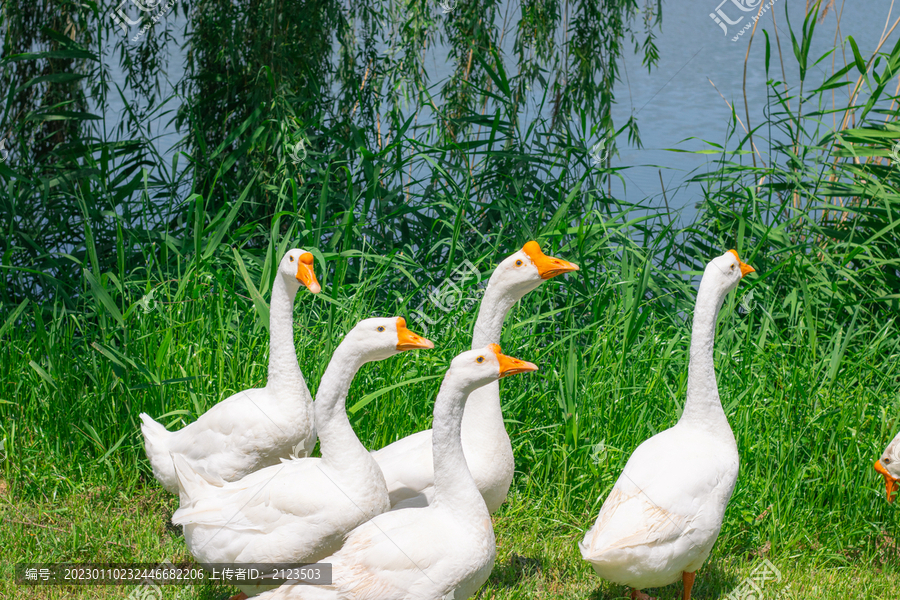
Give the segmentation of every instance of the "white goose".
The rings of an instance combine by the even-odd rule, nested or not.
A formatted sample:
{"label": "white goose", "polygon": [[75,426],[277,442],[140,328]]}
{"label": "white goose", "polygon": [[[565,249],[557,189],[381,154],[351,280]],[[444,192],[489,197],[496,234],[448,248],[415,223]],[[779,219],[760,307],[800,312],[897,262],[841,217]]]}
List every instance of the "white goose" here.
{"label": "white goose", "polygon": [[737,479],[739,459],[736,443],[719,398],[714,367],[713,347],[717,316],[727,294],[737,286],[742,277],[755,269],[740,261],[736,251],[732,250],[710,261],[705,270],[698,291],[693,322],[686,400],[682,416],[676,425],[643,442],[634,452],[601,509],[593,528],[588,531],[580,545],[582,555],[600,576],[616,583],[632,587],[632,599],[650,599],[641,589],[668,585],[682,578],[684,585],[683,599],[689,600],[695,572],[707,558],[717,538],[725,511]]}
{"label": "white goose", "polygon": [[387,358],[405,350],[433,348],[433,343],[409,331],[403,318],[372,318],[361,321],[349,332],[335,351],[320,383],[315,402],[316,421],[322,458],[295,458],[257,471],[238,481],[227,483],[206,481],[180,454],[173,456],[180,489],[181,504],[171,521],[184,526],[184,537],[189,550],[199,563],[252,563],[275,564],[314,562],[338,550],[344,535],[358,525],[389,509],[389,500],[383,477],[377,464],[356,436],[345,411],[345,399],[352,380],[362,364]]}
{"label": "white goose", "polygon": [[268,379],[265,387],[245,390],[231,396],[209,409],[194,422],[172,433],[145,413],[140,413],[146,453],[155,476],[167,491],[178,493],[178,487],[171,455],[179,455],[194,469],[210,478],[233,481],[263,467],[277,463],[293,451],[309,453],[315,445],[316,435],[311,396],[297,361],[293,337],[293,302],[301,283],[314,295],[322,290],[313,271],[314,256],[306,250],[290,249],[280,262],[272,291],[270,311],[270,345]]}
{"label": "white goose", "polygon": [[466,398],[474,389],[511,374],[536,370],[536,365],[502,355],[499,346],[493,344],[488,347],[465,352],[453,359],[444,379],[434,407],[433,457],[435,478],[432,502],[428,507],[400,509],[379,515],[350,532],[341,550],[322,561],[333,564],[333,580],[331,585],[286,585],[260,596],[258,600],[430,600],[470,598],[487,579],[493,566],[496,550],[490,515],[468,469],[460,438],[461,425]]}
{"label": "white goose", "polygon": [[897,482],[900,481],[900,433],[898,433],[885,450],[880,458],[875,462],[874,467],[877,472],[884,476],[887,495],[887,501],[890,503],[894,501],[894,494],[897,488]]}
{"label": "white goose", "polygon": [[[467,400],[462,427],[462,443],[468,466],[490,512],[495,512],[505,500],[514,474],[514,461],[512,449],[504,424],[500,401],[499,383],[495,381],[474,391]],[[528,241],[522,249],[503,260],[494,271],[486,288],[474,328],[472,344],[473,349],[500,342],[502,325],[510,308],[527,293],[535,289],[545,280],[578,269],[573,263],[544,255],[536,241]],[[373,455],[384,473],[391,499],[392,509],[427,505],[432,497],[434,481],[432,453],[432,429],[415,433],[374,452]]]}

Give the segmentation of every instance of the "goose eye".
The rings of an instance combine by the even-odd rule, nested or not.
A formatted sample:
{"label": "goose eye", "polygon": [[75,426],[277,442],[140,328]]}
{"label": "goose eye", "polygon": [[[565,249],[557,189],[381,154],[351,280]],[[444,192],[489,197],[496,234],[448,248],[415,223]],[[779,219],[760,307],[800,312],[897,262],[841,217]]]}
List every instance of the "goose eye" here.
{"label": "goose eye", "polygon": [[891,459],[886,457],[886,458],[883,459],[883,462],[886,464],[890,464],[891,460]]}
{"label": "goose eye", "polygon": [[732,262],[730,269],[733,271],[735,267],[735,266]]}
{"label": "goose eye", "polygon": [[485,360],[483,356],[479,356],[476,360],[477,363],[483,363],[484,361]]}
{"label": "goose eye", "polygon": [[289,257],[290,262],[293,262],[294,261],[294,257],[292,256]]}
{"label": "goose eye", "polygon": [[523,262],[521,259],[520,259],[515,262],[515,266],[518,267],[522,266]]}
{"label": "goose eye", "polygon": [[383,326],[378,326],[377,329],[378,332],[383,332],[385,331],[385,327]]}

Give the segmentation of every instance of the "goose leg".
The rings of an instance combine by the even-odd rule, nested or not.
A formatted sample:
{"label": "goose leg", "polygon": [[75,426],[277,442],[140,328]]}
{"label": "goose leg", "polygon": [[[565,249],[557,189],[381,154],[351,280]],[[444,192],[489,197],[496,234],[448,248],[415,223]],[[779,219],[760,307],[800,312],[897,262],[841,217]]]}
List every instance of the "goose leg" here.
{"label": "goose leg", "polygon": [[691,592],[695,577],[695,572],[683,572],[683,583],[684,587],[683,596],[683,600],[691,600]]}
{"label": "goose leg", "polygon": [[241,592],[237,594],[228,599],[230,600],[248,600],[248,596],[243,592]]}
{"label": "goose leg", "polygon": [[658,600],[653,598],[647,594],[635,588],[632,588],[631,599],[634,600]]}

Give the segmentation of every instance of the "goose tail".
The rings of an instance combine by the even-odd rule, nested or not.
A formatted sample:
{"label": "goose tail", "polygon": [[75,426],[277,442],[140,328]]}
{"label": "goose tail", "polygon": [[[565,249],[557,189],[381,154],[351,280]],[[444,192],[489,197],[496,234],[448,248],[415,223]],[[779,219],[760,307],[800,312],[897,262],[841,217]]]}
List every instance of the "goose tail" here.
{"label": "goose tail", "polygon": [[[183,455],[179,454],[171,454],[170,459],[176,479],[178,492],[180,497],[180,503],[182,507],[190,506],[197,499],[203,496],[206,489],[216,484],[210,481],[207,474],[203,471],[191,465]],[[225,482],[216,482],[222,484]]]}
{"label": "goose tail", "polygon": [[145,413],[140,413],[141,422],[141,429],[144,439],[145,451],[152,468],[154,476],[166,490],[172,493],[179,493],[178,485],[169,450],[170,442],[173,432],[168,431],[164,426],[153,419]]}

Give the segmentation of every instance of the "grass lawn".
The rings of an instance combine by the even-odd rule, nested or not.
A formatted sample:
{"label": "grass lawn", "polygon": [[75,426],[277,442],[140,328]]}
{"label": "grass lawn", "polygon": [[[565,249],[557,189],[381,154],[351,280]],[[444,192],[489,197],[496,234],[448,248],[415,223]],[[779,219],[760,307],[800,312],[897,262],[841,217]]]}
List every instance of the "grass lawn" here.
{"label": "grass lawn", "polygon": [[[0,597],[30,599],[87,598],[127,598],[136,588],[108,586],[18,586],[13,583],[13,565],[24,560],[31,562],[91,561],[96,562],[153,562],[189,560],[179,530],[167,522],[177,506],[177,498],[152,485],[127,491],[101,486],[71,495],[61,502],[13,502],[3,485],[0,497],[0,562],[4,571],[0,587]],[[527,598],[605,600],[625,598],[626,589],[600,580],[581,558],[576,545],[589,521],[588,515],[553,514],[532,499],[515,494],[495,517],[498,551],[495,569],[479,598],[490,599]],[[900,585],[900,564],[896,559],[897,545],[886,536],[880,551],[865,559],[836,566],[835,561],[813,551],[781,554],[773,547],[743,556],[724,556],[716,550],[697,577],[694,589],[695,599],[733,598],[743,600],[784,599],[895,599]],[[237,591],[220,585],[162,587],[162,598],[194,598],[202,600],[224,600]],[[763,596],[740,595],[741,585],[746,586],[749,579],[762,586]],[[653,592],[660,598],[680,598],[680,583]]]}
{"label": "grass lawn", "polygon": [[[59,316],[39,336],[16,328],[2,347],[1,409],[14,418],[0,422],[6,449],[0,464],[0,561],[2,598],[126,598],[135,591],[124,587],[18,587],[11,581],[16,562],[152,563],[189,561],[179,529],[167,524],[178,504],[150,476],[136,417],[143,409],[176,429],[234,391],[265,382],[268,337],[248,299],[226,287],[214,295],[203,291],[209,280],[198,276],[179,288],[178,295],[195,301],[169,304],[148,313],[131,310],[122,329],[102,317],[105,329],[86,329],[96,314]],[[812,327],[799,296],[757,293],[753,310],[742,315],[739,292],[730,296],[720,318],[716,348],[718,387],[741,454],[741,471],[715,550],[695,581],[695,599],[762,600],[784,590],[784,598],[897,598],[900,587],[899,505],[885,502],[883,484],[870,465],[895,431],[898,381],[895,322],[856,323],[852,338]],[[682,409],[689,356],[690,323],[660,310],[634,331],[635,300],[641,293],[632,279],[600,286],[592,315],[579,314],[566,283],[552,280],[524,299],[508,318],[501,345],[509,354],[538,363],[539,372],[503,382],[501,397],[518,469],[507,504],[494,516],[498,547],[496,567],[480,598],[622,598],[627,590],[600,580],[581,559],[577,545],[635,446],[676,421]],[[366,365],[353,382],[347,402],[352,423],[364,445],[374,449],[429,425],[433,397],[449,359],[469,344],[472,315],[450,313],[426,332],[437,348]],[[357,290],[324,305],[318,297],[298,300],[295,325],[298,360],[314,393],[324,368],[321,359],[361,317],[398,312]],[[227,599],[234,590],[213,586],[165,587],[163,598]],[[763,597],[738,591],[763,568],[779,570],[781,581],[764,580]],[[681,583],[653,592],[670,599],[680,595]],[[371,396],[393,382],[410,382],[383,396]],[[112,340],[108,329],[127,332],[125,341]],[[549,303],[561,297],[571,304],[555,308]],[[760,283],[777,276],[763,272]]]}

